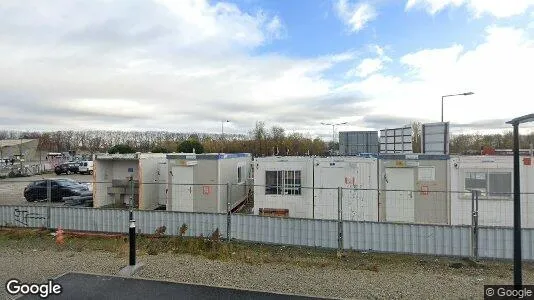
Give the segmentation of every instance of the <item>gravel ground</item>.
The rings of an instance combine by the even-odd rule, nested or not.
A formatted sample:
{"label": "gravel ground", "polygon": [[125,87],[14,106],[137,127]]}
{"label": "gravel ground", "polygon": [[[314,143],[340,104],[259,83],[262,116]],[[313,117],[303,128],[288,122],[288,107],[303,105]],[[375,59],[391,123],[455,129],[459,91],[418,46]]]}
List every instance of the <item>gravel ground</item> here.
{"label": "gravel ground", "polygon": [[[26,201],[23,195],[24,188],[31,182],[41,179],[46,178],[68,178],[82,182],[93,182],[93,178],[92,175],[83,175],[77,174],[67,175],[63,174],[59,176],[53,173],[49,174],[45,174],[27,177],[16,178],[12,178],[4,179],[0,180],[0,205],[41,205],[43,204],[38,202],[34,203],[30,203]],[[61,203],[53,203],[53,205],[64,205]]]}
{"label": "gravel ground", "polygon": [[[484,284],[506,284],[512,281],[512,267],[510,263],[487,262],[480,268],[467,267],[451,268],[448,260],[425,257],[397,261],[398,256],[381,255],[375,266],[368,270],[346,266],[326,266],[305,264],[305,258],[302,265],[283,262],[255,263],[233,260],[226,261],[212,260],[199,256],[167,253],[155,255],[145,255],[140,252],[138,260],[146,265],[135,277],[251,289],[275,292],[292,293],[326,297],[364,299],[483,299],[482,289]],[[16,278],[26,282],[42,282],[70,271],[115,275],[127,262],[127,257],[119,257],[117,253],[100,251],[36,250],[29,244],[14,240],[4,240],[0,245],[0,281],[4,283],[11,278]],[[524,284],[534,284],[534,268],[530,264],[525,266]],[[0,291],[0,299],[10,299],[3,287]]]}

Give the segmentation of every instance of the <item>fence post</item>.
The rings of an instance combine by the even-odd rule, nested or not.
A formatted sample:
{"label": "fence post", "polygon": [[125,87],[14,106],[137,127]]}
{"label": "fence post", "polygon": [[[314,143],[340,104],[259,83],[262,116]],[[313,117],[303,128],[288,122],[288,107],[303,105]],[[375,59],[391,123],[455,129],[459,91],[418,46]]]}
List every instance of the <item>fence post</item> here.
{"label": "fence post", "polygon": [[51,215],[51,199],[52,201],[51,181],[49,178],[47,181],[46,187],[47,185],[47,200],[48,204],[47,209],[47,228],[50,229],[51,229],[51,219],[50,221]]}
{"label": "fence post", "polygon": [[231,183],[227,183],[227,207],[227,229],[226,227],[227,233],[227,242],[230,242],[231,238],[231,208],[230,204],[231,194]]}
{"label": "fence post", "polygon": [[342,187],[338,187],[338,256],[343,250],[343,227],[342,208],[342,196],[343,192]]}
{"label": "fence post", "polygon": [[472,190],[472,220],[471,224],[472,244],[472,255],[475,260],[478,260],[478,205],[479,191],[477,190]]}

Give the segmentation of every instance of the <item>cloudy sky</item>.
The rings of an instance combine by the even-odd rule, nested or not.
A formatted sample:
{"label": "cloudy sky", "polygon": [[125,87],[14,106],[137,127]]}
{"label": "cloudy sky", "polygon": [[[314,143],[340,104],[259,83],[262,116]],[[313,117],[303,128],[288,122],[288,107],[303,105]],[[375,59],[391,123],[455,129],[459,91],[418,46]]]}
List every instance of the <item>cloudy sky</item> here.
{"label": "cloudy sky", "polygon": [[121,129],[220,132],[221,120],[229,119],[224,132],[247,133],[257,121],[265,121],[267,126],[280,125],[287,130],[329,137],[332,129],[320,122],[349,122],[339,130],[374,130],[403,125],[411,121],[436,122],[441,118],[441,95],[468,92],[475,95],[446,98],[444,115],[457,132],[509,129],[503,122],[517,116],[534,112],[534,0],[317,0],[238,0],[218,1],[196,0],[1,0],[0,8],[0,127],[7,129],[50,130],[63,129]]}

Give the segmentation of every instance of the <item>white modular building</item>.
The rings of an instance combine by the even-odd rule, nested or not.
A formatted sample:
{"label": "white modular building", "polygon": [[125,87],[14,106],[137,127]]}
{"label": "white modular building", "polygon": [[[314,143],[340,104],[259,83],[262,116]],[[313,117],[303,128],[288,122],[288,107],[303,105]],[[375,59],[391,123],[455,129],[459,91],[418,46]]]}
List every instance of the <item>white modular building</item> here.
{"label": "white modular building", "polygon": [[[455,156],[450,159],[451,201],[451,225],[470,225],[472,221],[472,198],[471,191],[476,190],[480,191],[478,203],[478,223],[482,226],[513,226],[513,156]],[[521,217],[521,227],[534,227],[534,166],[531,156],[521,156],[520,161]]]}
{"label": "white modular building", "polygon": [[226,213],[228,209],[234,209],[244,202],[249,195],[252,188],[251,171],[252,156],[248,153],[236,153],[232,154],[218,153],[206,154],[167,154],[168,168],[168,195],[167,210],[189,212]]}
{"label": "white modular building", "polygon": [[130,203],[131,188],[129,179],[132,175],[134,184],[134,207],[144,210],[152,210],[166,204],[167,200],[167,174],[168,172],[166,154],[154,153],[135,153],[133,154],[95,154],[93,162],[93,177],[94,181],[93,194],[93,199],[94,207],[121,207]]}
{"label": "white modular building", "polygon": [[380,204],[379,217],[380,221],[393,222],[439,224],[449,224],[450,213],[449,184],[448,165],[449,155],[413,154],[381,154],[379,158],[380,172]]}
{"label": "white modular building", "polygon": [[253,163],[254,171],[254,214],[260,215],[281,216],[300,218],[329,219],[338,219],[338,188],[342,188],[341,202],[342,206],[342,216],[343,220],[378,221],[378,174],[377,158],[351,157],[297,157],[293,156],[283,157],[270,157],[256,158]]}

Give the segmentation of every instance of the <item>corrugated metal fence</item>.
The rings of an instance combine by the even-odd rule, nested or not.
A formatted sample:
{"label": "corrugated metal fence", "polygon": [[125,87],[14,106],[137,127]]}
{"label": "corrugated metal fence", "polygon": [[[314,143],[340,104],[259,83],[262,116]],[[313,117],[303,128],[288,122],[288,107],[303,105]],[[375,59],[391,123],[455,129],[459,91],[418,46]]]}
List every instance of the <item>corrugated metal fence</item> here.
{"label": "corrugated metal fence", "polygon": [[[225,214],[160,211],[135,211],[135,217],[138,233],[147,234],[154,233],[157,227],[165,226],[167,235],[178,235],[183,223],[187,226],[186,236],[209,236],[218,228],[221,236],[227,236],[228,220],[230,220],[231,238],[237,240],[262,243],[303,246],[366,251],[438,255],[465,257],[473,256],[473,232],[471,226],[460,226],[346,221],[280,218],[250,215],[233,214],[229,217]],[[33,227],[63,228],[69,230],[121,233],[128,233],[128,210],[63,207],[31,206],[0,206],[0,226]],[[480,227],[478,234],[478,258],[511,259],[513,255],[512,228],[504,227]],[[534,229],[522,229],[523,260],[534,260]]]}

